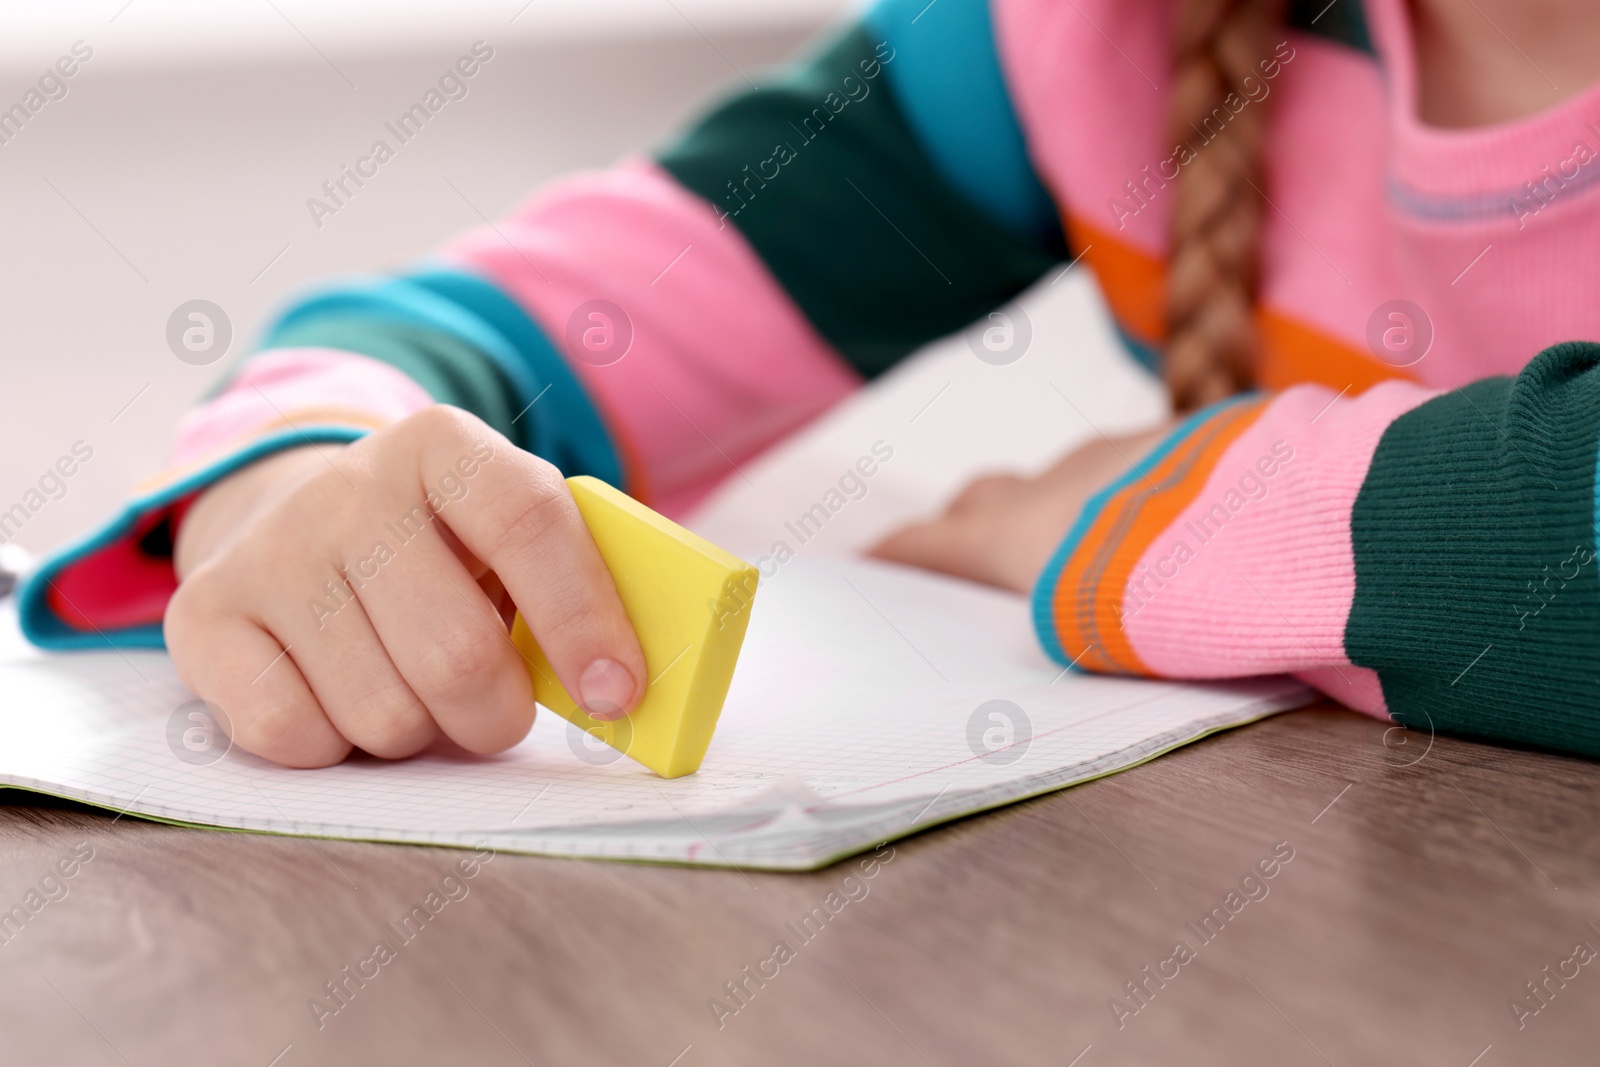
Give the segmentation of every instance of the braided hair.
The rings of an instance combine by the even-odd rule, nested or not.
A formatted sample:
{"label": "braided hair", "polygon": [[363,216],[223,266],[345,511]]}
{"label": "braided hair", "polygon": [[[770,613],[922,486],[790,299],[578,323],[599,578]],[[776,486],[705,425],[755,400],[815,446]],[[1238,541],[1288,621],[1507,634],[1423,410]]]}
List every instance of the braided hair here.
{"label": "braided hair", "polygon": [[1233,110],[1224,105],[1269,52],[1271,36],[1282,24],[1284,0],[1184,0],[1179,6],[1175,37],[1175,81],[1169,120],[1173,141],[1197,148],[1177,181],[1170,230],[1170,253],[1165,299],[1168,332],[1163,374],[1175,407],[1181,412],[1212,403],[1251,386],[1259,343],[1254,312],[1260,269],[1260,242],[1265,206],[1262,175],[1267,112],[1261,101]]}

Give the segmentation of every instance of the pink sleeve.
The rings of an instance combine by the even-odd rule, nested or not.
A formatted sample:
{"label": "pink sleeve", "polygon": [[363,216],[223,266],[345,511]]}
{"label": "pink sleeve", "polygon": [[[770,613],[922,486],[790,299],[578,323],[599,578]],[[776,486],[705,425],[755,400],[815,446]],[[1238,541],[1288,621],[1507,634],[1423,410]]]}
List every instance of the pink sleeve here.
{"label": "pink sleeve", "polygon": [[525,308],[566,356],[616,439],[633,483],[643,486],[657,508],[679,514],[748,459],[827,409],[859,384],[859,378],[814,330],[736,229],[652,162],[635,159],[607,172],[578,175],[545,188],[498,225],[469,234],[445,248],[445,259],[487,276]]}
{"label": "pink sleeve", "polygon": [[1090,670],[1191,679],[1293,673],[1348,706],[1384,717],[1385,697],[1374,672],[1352,664],[1343,640],[1357,585],[1350,516],[1380,440],[1392,422],[1438,393],[1405,382],[1380,385],[1353,399],[1319,386],[1299,386],[1272,397],[1246,396],[1200,412],[1169,436],[1151,456],[1090,501],[1039,581],[1033,606],[1042,641],[1055,657]]}

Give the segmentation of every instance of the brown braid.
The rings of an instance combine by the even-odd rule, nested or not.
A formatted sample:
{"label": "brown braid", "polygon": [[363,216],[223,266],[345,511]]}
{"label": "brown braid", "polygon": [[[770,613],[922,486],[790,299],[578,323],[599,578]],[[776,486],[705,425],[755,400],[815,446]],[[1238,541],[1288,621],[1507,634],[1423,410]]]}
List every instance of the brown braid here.
{"label": "brown braid", "polygon": [[1252,385],[1258,341],[1253,312],[1258,278],[1264,205],[1261,192],[1268,98],[1250,102],[1235,113],[1223,103],[1230,93],[1245,100],[1245,77],[1261,82],[1260,62],[1272,55],[1274,33],[1282,26],[1283,0],[1181,0],[1175,34],[1175,81],[1170,116],[1172,144],[1189,144],[1196,154],[1181,170],[1175,194],[1170,234],[1171,248],[1166,293],[1168,334],[1164,375],[1176,408],[1186,411],[1224,398]]}

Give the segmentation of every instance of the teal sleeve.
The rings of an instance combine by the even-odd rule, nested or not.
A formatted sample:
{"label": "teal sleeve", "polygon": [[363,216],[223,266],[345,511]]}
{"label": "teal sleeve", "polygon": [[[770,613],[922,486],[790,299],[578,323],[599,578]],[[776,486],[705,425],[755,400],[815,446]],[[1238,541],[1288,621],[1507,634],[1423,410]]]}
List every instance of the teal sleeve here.
{"label": "teal sleeve", "polygon": [[593,403],[556,347],[519,304],[488,280],[462,271],[432,268],[396,278],[358,278],[326,286],[292,303],[265,332],[260,351],[297,347],[325,347],[358,353],[386,362],[410,376],[436,400],[470,410],[521,447],[551,461],[567,475],[589,474],[625,489],[621,459]]}

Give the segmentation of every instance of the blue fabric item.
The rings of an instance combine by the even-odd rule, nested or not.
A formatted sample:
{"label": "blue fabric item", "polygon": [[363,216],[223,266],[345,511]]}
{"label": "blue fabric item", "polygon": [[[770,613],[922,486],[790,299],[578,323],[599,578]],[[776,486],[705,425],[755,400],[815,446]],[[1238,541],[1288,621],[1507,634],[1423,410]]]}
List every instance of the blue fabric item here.
{"label": "blue fabric item", "polygon": [[1260,393],[1239,394],[1195,412],[1175,428],[1149,456],[1090,498],[1037,581],[1030,599],[1035,630],[1047,654],[1057,662],[1079,671],[1060,644],[1052,609],[1055,589],[1066,563],[1076,551],[1083,538],[1112,496],[1134,482],[1145,477],[1181,443],[1211,418],[1228,407],[1257,398]]}
{"label": "blue fabric item", "polygon": [[345,443],[364,436],[367,430],[340,426],[323,426],[284,431],[252,441],[250,445],[188,475],[181,480],[129,501],[117,516],[89,536],[46,557],[26,580],[18,592],[18,612],[22,633],[33,645],[52,650],[88,650],[112,648],[164,649],[162,626],[152,624],[116,631],[84,632],[68,625],[50,610],[46,593],[52,579],[70,565],[129,535],[144,515],[174,503],[258,459],[290,447],[329,442]]}
{"label": "blue fabric item", "polygon": [[1001,223],[1024,236],[1062,239],[1059,214],[1032,166],[1000,66],[987,0],[880,0],[863,17],[868,30],[889,43],[895,52],[884,68],[891,93],[905,118],[945,180]]}
{"label": "blue fabric item", "polygon": [[539,326],[512,299],[487,279],[454,269],[427,268],[403,278],[353,278],[313,292],[292,304],[265,332],[259,347],[272,348],[276,333],[323,314],[365,314],[377,320],[414,324],[448,332],[483,352],[513,385],[519,410],[540,403],[537,417],[518,418],[518,445],[552,462],[568,475],[589,474],[624,489],[622,462],[599,416],[575,375]]}

